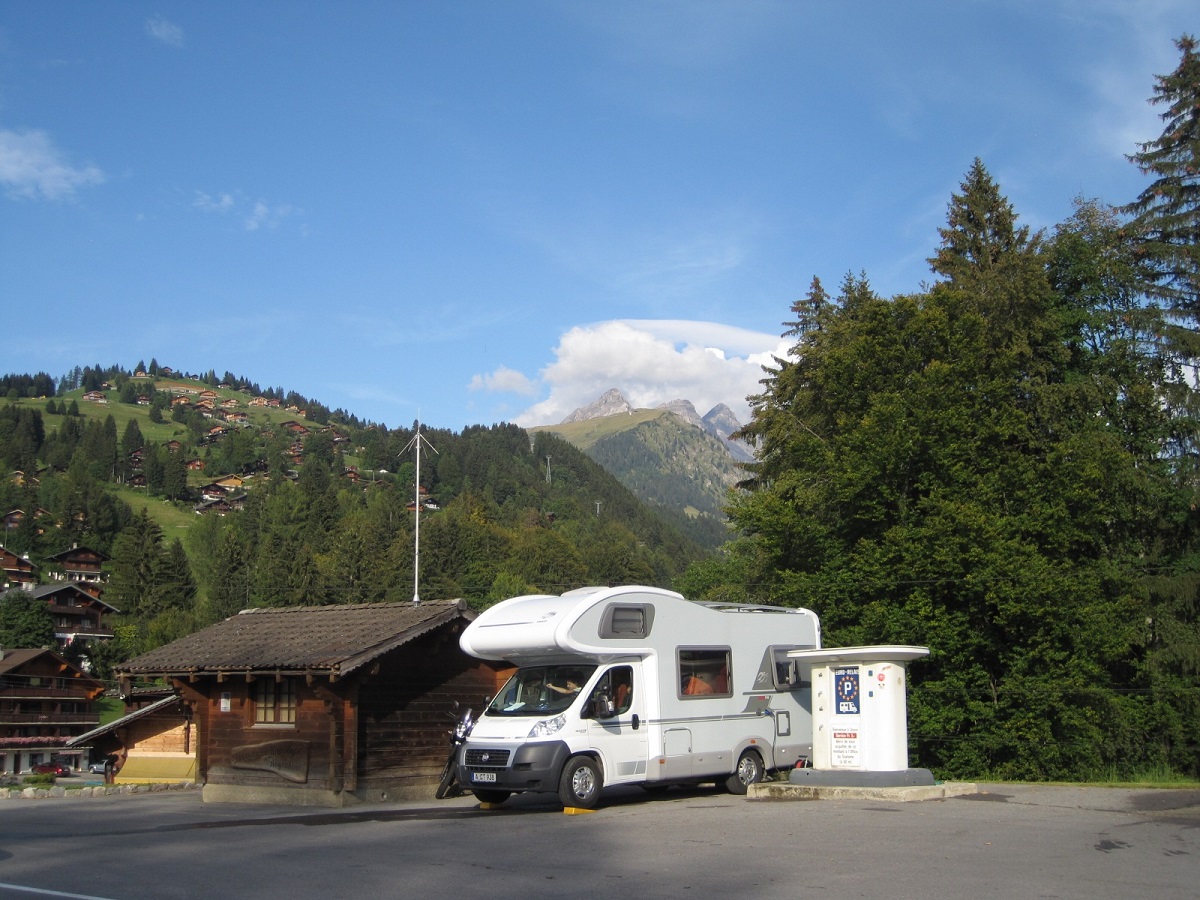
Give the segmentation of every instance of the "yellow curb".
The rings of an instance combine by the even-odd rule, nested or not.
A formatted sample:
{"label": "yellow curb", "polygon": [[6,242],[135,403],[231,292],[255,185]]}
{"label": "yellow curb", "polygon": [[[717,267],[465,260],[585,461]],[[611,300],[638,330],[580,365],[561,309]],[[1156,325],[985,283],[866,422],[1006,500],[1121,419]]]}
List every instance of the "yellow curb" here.
{"label": "yellow curb", "polygon": [[498,804],[487,802],[480,802],[478,807],[482,810],[493,810],[500,809],[500,804]]}
{"label": "yellow curb", "polygon": [[582,815],[596,812],[598,810],[592,809],[587,809],[572,807],[564,807],[563,812],[566,815]]}

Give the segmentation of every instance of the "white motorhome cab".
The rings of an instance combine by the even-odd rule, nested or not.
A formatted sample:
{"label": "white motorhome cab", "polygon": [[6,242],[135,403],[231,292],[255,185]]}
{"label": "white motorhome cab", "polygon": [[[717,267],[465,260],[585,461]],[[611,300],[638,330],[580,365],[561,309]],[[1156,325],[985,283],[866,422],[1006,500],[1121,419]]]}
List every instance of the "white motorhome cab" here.
{"label": "white motorhome cab", "polygon": [[565,807],[594,807],[602,785],[638,784],[647,788],[717,780],[739,794],[770,771],[792,767],[812,750],[811,684],[802,682],[799,668],[788,652],[821,647],[818,617],[808,609],[692,603],[677,593],[648,586],[583,588],[560,595],[532,595],[508,599],[482,612],[462,633],[459,644],[466,653],[519,667],[478,719],[458,758],[458,777],[481,801],[498,803],[519,792],[557,792]]}

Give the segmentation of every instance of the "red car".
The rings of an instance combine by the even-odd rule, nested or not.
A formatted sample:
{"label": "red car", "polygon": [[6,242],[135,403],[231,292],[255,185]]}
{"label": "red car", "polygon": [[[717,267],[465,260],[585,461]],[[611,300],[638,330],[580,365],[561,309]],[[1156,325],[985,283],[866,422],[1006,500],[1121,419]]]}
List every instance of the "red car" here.
{"label": "red car", "polygon": [[36,774],[52,774],[58,776],[71,776],[71,769],[67,766],[57,763],[47,763],[39,764],[32,767],[31,771]]}

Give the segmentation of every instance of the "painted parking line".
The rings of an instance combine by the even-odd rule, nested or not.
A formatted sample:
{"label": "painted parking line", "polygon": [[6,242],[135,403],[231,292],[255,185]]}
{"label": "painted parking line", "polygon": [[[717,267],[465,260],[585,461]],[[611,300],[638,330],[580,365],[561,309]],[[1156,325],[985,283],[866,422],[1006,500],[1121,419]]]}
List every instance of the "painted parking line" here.
{"label": "painted parking line", "polygon": [[113,898],[107,898],[89,895],[43,889],[0,882],[0,890],[13,891],[52,897],[65,898],[73,898],[73,900],[113,900]]}

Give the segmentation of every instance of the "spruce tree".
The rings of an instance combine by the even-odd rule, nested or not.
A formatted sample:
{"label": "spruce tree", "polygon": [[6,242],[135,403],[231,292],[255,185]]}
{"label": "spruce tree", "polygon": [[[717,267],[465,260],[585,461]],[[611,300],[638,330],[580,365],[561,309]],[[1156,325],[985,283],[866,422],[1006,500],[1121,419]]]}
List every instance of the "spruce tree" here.
{"label": "spruce tree", "polygon": [[1160,116],[1166,125],[1158,138],[1139,145],[1139,151],[1128,158],[1152,181],[1125,210],[1135,217],[1133,225],[1137,253],[1147,275],[1149,293],[1165,300],[1169,309],[1192,320],[1200,319],[1200,57],[1196,52],[1196,39],[1186,34],[1175,42],[1182,55],[1178,67],[1168,75],[1158,77],[1150,103],[1165,107]]}

